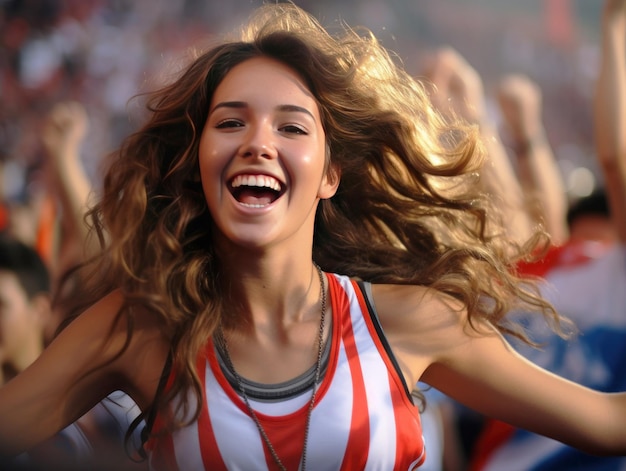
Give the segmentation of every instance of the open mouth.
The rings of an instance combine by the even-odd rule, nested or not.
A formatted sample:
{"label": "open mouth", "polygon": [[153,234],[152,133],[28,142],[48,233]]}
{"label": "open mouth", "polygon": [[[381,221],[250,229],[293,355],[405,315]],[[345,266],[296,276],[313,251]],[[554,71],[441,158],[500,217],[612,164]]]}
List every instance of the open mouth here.
{"label": "open mouth", "polygon": [[250,207],[258,208],[266,206],[274,202],[283,194],[284,190],[283,185],[276,178],[265,175],[254,175],[246,174],[234,177],[229,184],[230,192],[236,200],[243,205]]}

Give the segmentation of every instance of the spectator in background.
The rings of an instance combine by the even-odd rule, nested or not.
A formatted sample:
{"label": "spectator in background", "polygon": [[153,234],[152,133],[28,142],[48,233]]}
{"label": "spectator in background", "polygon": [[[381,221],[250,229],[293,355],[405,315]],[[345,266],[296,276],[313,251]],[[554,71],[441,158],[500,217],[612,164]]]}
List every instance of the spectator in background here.
{"label": "spectator in background", "polygon": [[41,137],[45,157],[37,182],[39,197],[41,201],[40,225],[49,229],[39,237],[50,239],[40,244],[50,247],[48,261],[55,285],[55,299],[53,305],[54,320],[46,333],[46,342],[51,341],[56,331],[64,322],[67,315],[67,304],[80,288],[80,279],[72,270],[97,252],[97,242],[88,237],[88,228],[85,216],[95,191],[86,171],[81,157],[89,122],[86,109],[81,103],[72,101],[56,103],[47,113],[43,122]]}
{"label": "spectator in background", "polygon": [[[50,278],[48,270],[43,260],[34,248],[6,233],[0,233],[0,364],[2,368],[0,372],[0,384],[4,383],[26,368],[39,357],[44,348],[44,332],[50,317]],[[78,425],[73,424],[25,454],[20,455],[13,464],[17,467],[50,469],[57,465],[72,467],[91,457],[92,447]],[[10,466],[7,462],[0,465]]]}
{"label": "spectator in background", "polygon": [[481,166],[477,183],[481,185],[502,213],[506,215],[507,223],[502,236],[518,242],[526,241],[534,229],[527,212],[527,198],[520,185],[513,167],[508,157],[493,117],[488,114],[487,101],[482,79],[479,74],[456,49],[446,46],[436,50],[424,60],[423,75],[432,86],[430,97],[434,105],[443,115],[453,121],[459,118],[476,127],[482,136],[481,144],[485,147],[485,158]]}
{"label": "spectator in background", "polygon": [[[539,263],[519,266],[520,271],[545,277],[544,292],[560,312],[574,320],[581,333],[578,337],[568,342],[561,341],[527,318],[528,327],[535,340],[545,346],[540,350],[528,349],[518,344],[518,349],[535,362],[560,375],[602,391],[615,392],[626,387],[626,141],[624,133],[626,119],[626,0],[606,0],[602,20],[602,55],[594,96],[595,141],[598,160],[604,176],[606,188],[576,202],[561,219],[569,232],[569,238],[563,245],[553,247]],[[626,469],[626,458],[593,456],[554,441],[497,421],[488,421],[475,449],[470,469],[474,471],[513,471],[592,470],[621,471]],[[553,188],[563,188],[559,179],[552,181]]]}
{"label": "spectator in background", "polygon": [[567,208],[568,202],[559,167],[549,142],[543,119],[542,93],[537,84],[526,76],[519,74],[511,74],[500,79],[496,92],[496,97],[502,119],[500,130],[504,142],[510,143],[509,157],[512,161],[525,201],[525,208],[531,224],[542,224],[550,235],[552,244],[560,245],[567,239],[568,231],[563,216]]}
{"label": "spectator in background", "polygon": [[50,277],[46,266],[35,249],[2,232],[0,240],[0,355],[1,372],[0,383],[4,383],[31,364],[39,355],[45,346],[43,333],[50,316]]}
{"label": "spectator in background", "polygon": [[[617,391],[626,386],[626,299],[624,287],[626,283],[626,259],[623,242],[618,239],[615,225],[608,212],[607,198],[604,191],[599,191],[576,202],[566,214],[571,237],[564,245],[552,248],[540,262],[520,265],[520,271],[545,278],[544,294],[551,300],[559,311],[574,321],[581,334],[575,338],[565,341],[554,336],[531,320],[519,315],[526,322],[533,339],[541,345],[541,349],[532,349],[516,344],[517,349],[535,363],[577,382],[605,391]],[[589,455],[550,439],[495,421],[487,422],[473,452],[471,471],[483,471],[614,470],[624,470],[626,465],[626,458],[606,458]]]}

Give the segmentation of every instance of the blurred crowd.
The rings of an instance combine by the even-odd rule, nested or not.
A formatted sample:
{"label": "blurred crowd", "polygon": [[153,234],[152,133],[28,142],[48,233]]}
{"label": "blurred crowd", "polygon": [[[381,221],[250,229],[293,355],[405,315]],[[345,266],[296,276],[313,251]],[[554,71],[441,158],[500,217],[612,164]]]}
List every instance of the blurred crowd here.
{"label": "blurred crowd", "polygon": [[190,44],[200,36],[206,36],[210,33],[184,2],[149,1],[65,0],[9,0],[1,2],[0,23],[0,94],[2,98],[0,109],[0,148],[2,162],[10,165],[9,176],[3,180],[9,197],[19,197],[28,181],[28,173],[41,164],[42,152],[39,138],[44,114],[58,101],[77,100],[88,110],[92,126],[86,138],[83,158],[90,176],[96,174],[100,160],[132,127],[127,106],[128,99],[141,90],[145,81],[154,76],[171,54]]}
{"label": "blurred crowd", "polygon": [[[89,176],[97,175],[102,158],[134,127],[133,107],[129,99],[161,77],[164,72],[175,70],[171,63],[180,51],[209,40],[214,33],[226,31],[239,24],[261,0],[238,0],[231,2],[187,0],[1,0],[0,8],[0,160],[6,164],[3,194],[19,198],[29,183],[29,173],[41,163],[42,155],[38,139],[43,114],[57,101],[76,100],[85,106],[93,125],[87,136],[83,151],[83,159]],[[446,0],[436,2],[396,0],[392,2],[344,0],[340,2],[304,0],[298,3],[323,19],[344,19],[351,24],[362,24],[372,29],[417,74],[425,52],[445,42],[455,48],[480,70],[487,89],[494,87],[500,75],[510,72],[524,73],[533,77],[545,92],[544,115],[559,164],[568,180],[566,189],[575,197],[592,191],[590,185],[576,168],[589,169],[594,179],[601,177],[591,153],[590,138],[589,88],[597,63],[598,6],[570,0],[552,0],[520,6],[513,2]]]}

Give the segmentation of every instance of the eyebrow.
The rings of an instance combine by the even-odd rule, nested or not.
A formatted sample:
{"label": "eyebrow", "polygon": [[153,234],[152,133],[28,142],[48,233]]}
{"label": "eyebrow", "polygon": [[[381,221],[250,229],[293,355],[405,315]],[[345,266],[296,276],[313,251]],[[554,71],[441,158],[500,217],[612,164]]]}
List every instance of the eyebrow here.
{"label": "eyebrow", "polygon": [[[284,104],[276,107],[277,111],[290,112],[296,112],[303,113],[308,115],[315,120],[315,118],[311,112],[307,109],[303,107],[295,105],[289,104]],[[235,108],[240,109],[249,107],[247,103],[242,101],[230,101],[226,102],[217,103],[210,112],[210,114],[216,110],[220,108]]]}

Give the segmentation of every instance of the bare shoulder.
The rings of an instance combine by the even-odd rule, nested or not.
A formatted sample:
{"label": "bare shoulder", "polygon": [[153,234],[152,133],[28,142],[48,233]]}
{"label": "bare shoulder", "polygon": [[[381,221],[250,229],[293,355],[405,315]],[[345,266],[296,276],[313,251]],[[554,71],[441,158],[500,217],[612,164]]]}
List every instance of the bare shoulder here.
{"label": "bare shoulder", "polygon": [[4,452],[11,454],[25,450],[46,439],[76,420],[113,391],[120,390],[129,394],[143,411],[147,409],[153,399],[167,355],[168,342],[158,325],[148,312],[139,312],[134,316],[132,334],[129,335],[129,317],[118,315],[125,298],[118,292],[112,292],[94,304],[68,325],[32,364],[0,389],[0,455]]}
{"label": "bare shoulder", "polygon": [[71,407],[78,406],[76,413],[83,412],[115,390],[121,390],[129,394],[142,409],[146,408],[152,401],[167,355],[168,343],[155,319],[148,312],[136,311],[131,322],[127,315],[120,315],[120,309],[125,302],[121,291],[113,291],[96,302],[77,317],[56,337],[30,368],[21,375],[22,379],[55,376],[50,382],[59,385],[58,393]]}
{"label": "bare shoulder", "polygon": [[431,331],[452,326],[457,326],[466,321],[466,312],[460,302],[441,292],[424,286],[412,285],[374,284],[372,290],[377,311],[386,332],[391,333],[398,329],[413,332]]}
{"label": "bare shoulder", "polygon": [[124,299],[123,294],[117,290],[110,293],[95,303],[70,324],[57,340],[73,350],[82,352],[82,357],[87,363],[85,367],[102,367],[102,374],[110,378],[112,388],[124,390],[143,408],[150,404],[168,354],[169,344],[157,319],[145,310],[135,310],[132,323],[126,315],[119,315]]}
{"label": "bare shoulder", "polygon": [[386,337],[410,384],[414,384],[432,363],[442,361],[478,333],[468,325],[467,311],[459,301],[441,292],[424,286],[406,285],[376,284],[371,288],[377,312]]}

